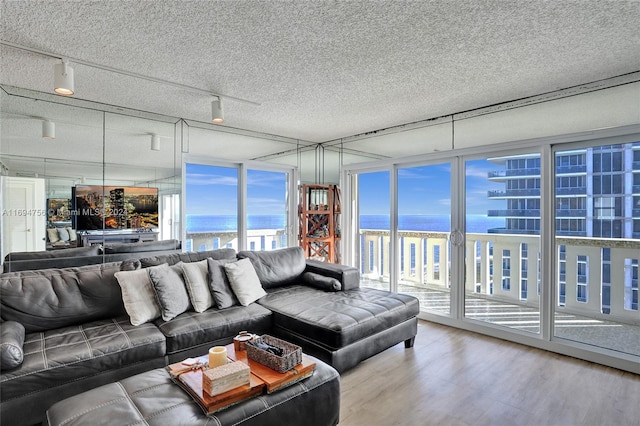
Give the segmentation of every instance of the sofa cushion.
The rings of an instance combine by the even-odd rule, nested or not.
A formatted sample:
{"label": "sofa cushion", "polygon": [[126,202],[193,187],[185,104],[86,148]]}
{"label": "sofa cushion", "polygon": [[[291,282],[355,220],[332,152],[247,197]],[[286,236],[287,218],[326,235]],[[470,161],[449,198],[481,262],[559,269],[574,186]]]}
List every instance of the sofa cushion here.
{"label": "sofa cushion", "polygon": [[328,292],[305,286],[290,286],[270,290],[268,295],[262,298],[258,303],[272,311],[275,328],[280,327],[314,341],[319,342],[327,348],[338,349],[364,338],[379,333],[418,315],[419,311],[419,301],[415,297],[366,287],[348,291]]}
{"label": "sofa cushion", "polygon": [[158,318],[161,316],[161,308],[154,291],[152,282],[149,276],[147,269],[140,269],[131,271],[121,271],[114,274],[122,290],[122,298],[125,310],[129,316],[132,325],[137,326]]}
{"label": "sofa cushion", "polygon": [[23,347],[25,335],[25,330],[21,323],[13,321],[6,321],[0,324],[0,366],[2,370],[8,370],[17,367],[22,364],[24,355],[23,351]]}
{"label": "sofa cushion", "polygon": [[208,259],[200,261],[188,263],[181,263],[184,280],[191,304],[196,312],[202,312],[209,308],[215,303],[209,287]]}
{"label": "sofa cushion", "polygon": [[74,242],[78,241],[77,240],[77,231],[70,227],[69,227],[64,228],[68,231],[69,237],[69,241]]}
{"label": "sofa cushion", "polygon": [[211,258],[207,258],[209,274],[209,287],[216,305],[218,309],[223,309],[238,304],[238,301],[232,289],[231,289],[224,265],[230,262],[237,261],[234,259],[222,259],[216,260]]}
{"label": "sofa cushion", "polygon": [[180,241],[176,240],[162,240],[158,241],[153,241],[130,243],[109,244],[105,246],[103,250],[105,254],[124,253],[133,253],[159,251],[175,250],[180,248]]}
{"label": "sofa cushion", "polygon": [[[237,305],[223,310],[209,309],[201,314],[191,311],[181,314],[169,321],[159,319],[154,322],[166,337],[168,355],[199,347],[203,345],[213,346],[213,342],[222,340],[225,344],[231,342],[231,338],[241,330],[249,330],[253,332],[268,331],[271,326],[271,311],[257,304],[252,304],[245,307]],[[197,354],[198,355],[206,354],[206,349]]]}
{"label": "sofa cushion", "polygon": [[51,269],[5,273],[0,275],[0,313],[3,319],[16,321],[22,323],[27,333],[58,328],[125,314],[121,291],[114,274],[120,269],[120,262],[61,269]]}
{"label": "sofa cushion", "polygon": [[48,228],[47,231],[47,236],[50,243],[55,243],[59,241],[60,239],[57,229],[58,228]]}
{"label": "sofa cushion", "polygon": [[161,308],[161,315],[163,320],[167,321],[184,312],[191,308],[188,294],[184,282],[176,269],[181,270],[181,267],[174,269],[166,264],[152,267],[146,269],[153,284],[153,289]]}
{"label": "sofa cushion", "polygon": [[249,259],[241,259],[236,262],[231,262],[224,265],[229,281],[230,285],[240,304],[244,306],[247,306],[262,297],[266,295],[266,293],[261,285],[260,281],[252,264]]}
{"label": "sofa cushion", "polygon": [[63,242],[67,242],[70,240],[70,236],[68,230],[65,228],[57,228],[59,239],[59,240]]}
{"label": "sofa cushion", "polygon": [[48,331],[26,334],[24,346],[24,360],[21,366],[12,370],[3,372],[0,378],[0,392],[4,402],[13,398],[69,383],[107,371],[115,367],[122,367],[164,356],[166,348],[164,336],[155,325],[148,323],[138,327],[131,326],[127,317],[85,323],[79,326],[65,327]]}
{"label": "sofa cushion", "polygon": [[246,258],[250,259],[254,267],[262,285],[266,289],[290,284],[299,279],[306,267],[306,262],[304,257],[304,253],[301,247],[292,247],[269,251],[242,251],[237,254],[239,259]]}

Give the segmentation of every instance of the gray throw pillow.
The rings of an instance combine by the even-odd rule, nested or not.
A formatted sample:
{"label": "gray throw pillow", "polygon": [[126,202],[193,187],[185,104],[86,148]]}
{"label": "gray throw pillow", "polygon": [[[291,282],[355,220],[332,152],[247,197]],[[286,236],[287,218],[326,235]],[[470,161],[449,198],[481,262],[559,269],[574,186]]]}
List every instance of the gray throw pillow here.
{"label": "gray throw pillow", "polygon": [[238,301],[233,291],[230,286],[228,278],[224,266],[225,264],[236,261],[231,259],[226,259],[216,260],[211,258],[207,258],[209,274],[209,287],[217,308],[222,309],[230,307],[238,304]]}
{"label": "gray throw pillow", "polygon": [[68,230],[65,228],[57,228],[58,233],[60,242],[61,241],[66,242],[70,240],[70,236]]}
{"label": "gray throw pillow", "polygon": [[184,283],[181,277],[176,270],[166,264],[147,268],[156,296],[161,308],[161,316],[164,321],[168,321],[180,314],[186,311],[191,307],[188,294]]}
{"label": "gray throw pillow", "polygon": [[209,288],[208,277],[208,264],[206,259],[201,261],[188,263],[180,262],[184,279],[191,303],[196,312],[203,312],[212,306],[214,302],[212,295]]}
{"label": "gray throw pillow", "polygon": [[0,365],[2,370],[7,370],[15,368],[22,364],[24,356],[23,348],[25,335],[25,330],[23,325],[14,321],[4,321],[0,326]]}
{"label": "gray throw pillow", "polygon": [[332,291],[330,292],[340,291],[342,288],[340,281],[334,278],[311,272],[305,272],[302,277],[303,283],[310,286],[326,291]]}
{"label": "gray throw pillow", "polygon": [[245,258],[234,262],[227,263],[224,267],[228,277],[230,285],[239,302],[242,306],[246,306],[267,295],[261,284],[257,274],[250,259]]}
{"label": "gray throw pillow", "polygon": [[135,326],[140,325],[155,319],[161,315],[161,308],[156,298],[152,283],[147,270],[143,269],[118,271],[114,275],[120,285],[122,293],[122,298],[125,309],[130,318],[131,324]]}

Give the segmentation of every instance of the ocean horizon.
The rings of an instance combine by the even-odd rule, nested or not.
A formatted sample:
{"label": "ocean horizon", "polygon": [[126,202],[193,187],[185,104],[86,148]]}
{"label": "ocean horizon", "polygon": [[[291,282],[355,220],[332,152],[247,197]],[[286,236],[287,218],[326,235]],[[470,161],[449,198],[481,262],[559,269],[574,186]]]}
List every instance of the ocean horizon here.
{"label": "ocean horizon", "polygon": [[[191,215],[187,214],[186,219],[186,233],[228,232],[237,230],[237,215]],[[450,232],[450,215],[399,215],[398,219],[399,231],[425,231]],[[270,229],[284,229],[286,224],[285,215],[248,215],[247,222],[247,230]],[[488,229],[504,227],[504,218],[490,217],[483,215],[467,215],[467,233],[487,233]],[[360,215],[360,229],[383,230],[389,230],[390,215]]]}

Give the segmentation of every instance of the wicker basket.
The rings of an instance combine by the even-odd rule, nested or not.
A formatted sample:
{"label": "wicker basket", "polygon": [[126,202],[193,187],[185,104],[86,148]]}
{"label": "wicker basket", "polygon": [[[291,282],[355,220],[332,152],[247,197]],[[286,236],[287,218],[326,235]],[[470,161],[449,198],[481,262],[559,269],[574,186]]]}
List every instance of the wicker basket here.
{"label": "wicker basket", "polygon": [[302,351],[300,347],[280,339],[267,335],[263,335],[253,340],[266,343],[283,349],[284,355],[280,357],[248,343],[246,347],[248,359],[249,358],[282,373],[286,372],[302,362]]}

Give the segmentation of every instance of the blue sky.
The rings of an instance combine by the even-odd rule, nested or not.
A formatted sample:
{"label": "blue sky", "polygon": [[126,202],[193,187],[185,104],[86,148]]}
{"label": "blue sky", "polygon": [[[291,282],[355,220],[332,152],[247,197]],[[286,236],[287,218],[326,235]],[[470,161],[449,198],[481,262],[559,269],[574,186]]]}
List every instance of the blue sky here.
{"label": "blue sky", "polygon": [[[233,215],[237,214],[238,186],[238,170],[234,168],[195,164],[186,164],[186,201],[188,214],[202,214]],[[249,214],[284,214],[286,206],[286,175],[282,172],[247,170],[247,208]]]}
{"label": "blue sky", "polygon": [[[450,211],[451,190],[450,163],[403,168],[398,170],[398,205],[400,214],[448,215]],[[238,171],[234,168],[194,164],[187,164],[186,171],[187,177],[186,196],[188,214],[236,215]],[[247,206],[249,214],[284,214],[286,206],[286,175],[282,172],[248,170]],[[482,160],[475,160],[466,162],[467,214],[486,215],[488,209],[504,209],[504,201],[487,200],[487,191],[494,189],[503,190],[505,184],[490,182],[487,177],[487,172],[500,170],[501,166]],[[390,194],[389,189],[389,171],[359,173],[360,191],[360,214],[388,214]]]}
{"label": "blue sky", "polygon": [[[398,170],[398,204],[399,214],[448,215],[451,207],[451,180],[450,175],[451,169],[449,163],[402,168]],[[488,209],[499,209],[504,208],[504,202],[487,199],[487,192],[494,189],[499,190],[504,189],[504,184],[491,182],[487,178],[488,172],[502,169],[500,165],[492,164],[485,160],[467,161],[466,168],[467,202],[467,214],[474,214],[486,215]],[[359,173],[360,209],[361,214],[389,214],[389,179],[390,175],[388,171]]]}

